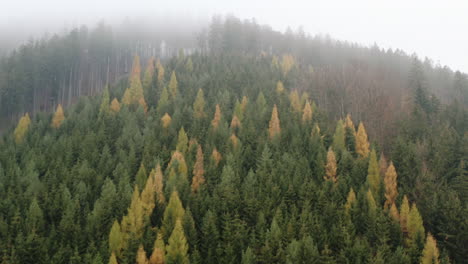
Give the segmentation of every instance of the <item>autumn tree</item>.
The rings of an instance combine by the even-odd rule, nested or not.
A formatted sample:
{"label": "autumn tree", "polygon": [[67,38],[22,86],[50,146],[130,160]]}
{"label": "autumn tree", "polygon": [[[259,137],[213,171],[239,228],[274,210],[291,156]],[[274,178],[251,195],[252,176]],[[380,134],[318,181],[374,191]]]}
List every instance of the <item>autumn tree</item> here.
{"label": "autumn tree", "polygon": [[164,264],[165,262],[165,254],[166,254],[165,250],[165,246],[162,233],[160,232],[158,232],[157,237],[154,244],[154,248],[149,261],[150,264]]}
{"label": "autumn tree", "polygon": [[241,123],[237,116],[235,115],[234,114],[230,125],[231,129],[236,130],[234,129],[239,129],[241,127]]}
{"label": "autumn tree", "polygon": [[158,163],[154,172],[154,177],[155,193],[158,203],[165,203],[165,197],[163,191],[163,175],[160,164]]}
{"label": "autumn tree", "polygon": [[395,204],[396,203],[392,203],[390,207],[389,214],[392,218],[394,220],[398,222],[400,221],[400,216],[397,208]]}
{"label": "autumn tree", "polygon": [[217,166],[222,159],[222,155],[220,154],[216,148],[214,148],[212,152],[212,153],[211,157],[213,161],[214,161],[216,166]]}
{"label": "autumn tree", "polygon": [[270,139],[273,139],[280,134],[281,130],[280,125],[280,121],[278,116],[278,112],[276,104],[275,104],[272,111],[271,119],[269,123],[269,135]]}
{"label": "autumn tree", "polygon": [[423,224],[423,221],[418,209],[415,203],[412,203],[412,204],[408,217],[407,224],[408,236],[410,240],[410,242],[412,242],[416,241],[416,239],[424,237],[425,231]]}
{"label": "autumn tree", "polygon": [[52,121],[52,124],[51,124],[53,128],[59,128],[64,120],[65,118],[62,106],[60,105],[62,104],[58,104],[56,111],[54,114]]}
{"label": "autumn tree", "polygon": [[167,252],[166,257],[166,264],[189,264],[188,251],[188,246],[187,242],[182,225],[181,220],[177,218],[175,226],[169,239],[168,244],[166,248]]}
{"label": "autumn tree", "polygon": [[184,154],[187,152],[188,148],[188,144],[189,142],[188,137],[183,127],[179,130],[177,145],[176,146],[176,150],[183,154]]}
{"label": "autumn tree", "polygon": [[14,134],[15,142],[18,144],[22,142],[29,128],[31,121],[28,113],[27,113],[23,116],[21,117],[16,128],[15,127]]}
{"label": "autumn tree", "polygon": [[396,198],[398,194],[397,185],[397,174],[394,166],[392,162],[391,162],[385,174],[384,180],[385,188],[385,199],[386,197],[385,207],[388,207],[395,203]]}
{"label": "autumn tree", "polygon": [[381,185],[380,171],[377,160],[375,151],[376,150],[372,149],[370,156],[368,167],[367,182],[368,185],[374,196],[374,197],[378,197],[380,193],[380,183]]}
{"label": "autumn tree", "polygon": [[120,225],[118,221],[114,221],[109,236],[109,251],[113,254],[119,256],[120,256],[120,253],[124,246],[124,240]]}
{"label": "autumn tree", "polygon": [[141,81],[141,77],[140,60],[137,54],[134,58],[132,70],[130,77],[130,86],[125,91],[122,99],[122,103],[126,105],[138,105],[138,104],[142,106],[145,112],[147,111],[147,107],[145,99],[142,85]]}
{"label": "autumn tree", "polygon": [[439,258],[439,251],[437,245],[437,243],[433,236],[429,233],[428,233],[426,238],[426,242],[423,250],[420,263],[423,264],[438,264],[440,263]]}
{"label": "autumn tree", "polygon": [[117,98],[114,98],[111,103],[110,108],[113,113],[116,113],[120,112],[120,104]]}
{"label": "autumn tree", "polygon": [[334,183],[338,182],[337,181],[337,164],[335,154],[331,147],[330,147],[327,153],[327,161],[325,169],[326,169],[326,174],[324,177],[325,180],[330,180]]}
{"label": "autumn tree", "polygon": [[192,190],[193,192],[197,192],[201,184],[205,183],[204,172],[204,160],[203,153],[201,145],[198,145],[196,157],[196,161],[194,165],[193,171],[192,186],[191,184]]}
{"label": "autumn tree", "polygon": [[182,220],[185,213],[185,211],[181,202],[177,191],[173,191],[171,195],[167,206],[164,212],[164,214],[162,222],[162,229],[163,233],[165,236],[167,238],[171,232],[172,232],[177,220]]}
{"label": "autumn tree", "polygon": [[172,120],[168,113],[165,113],[163,117],[161,119],[162,124],[163,128],[168,128],[171,123]]}
{"label": "autumn tree", "polygon": [[295,113],[299,113],[302,111],[302,107],[299,96],[297,90],[295,90],[291,92],[289,96],[290,102],[291,107],[292,109]]}
{"label": "autumn tree", "polygon": [[281,65],[281,70],[283,74],[283,75],[287,75],[294,65],[295,63],[294,57],[292,55],[288,54],[284,54],[282,57]]}
{"label": "autumn tree", "polygon": [[348,194],[347,199],[345,205],[345,211],[348,213],[352,206],[356,204],[356,195],[353,189],[354,188],[351,188]]}
{"label": "autumn tree", "polygon": [[345,127],[351,129],[351,132],[352,130],[354,136],[356,136],[356,130],[350,114],[348,113],[345,120]]}
{"label": "autumn tree", "polygon": [[172,99],[175,99],[178,93],[178,83],[175,71],[173,71],[171,75],[171,77],[169,83],[169,91]]}
{"label": "autumn tree", "polygon": [[158,83],[159,81],[160,83],[164,81],[164,76],[165,72],[164,68],[159,59],[158,59],[156,63],[157,72],[158,76],[157,74]]}
{"label": "autumn tree", "polygon": [[143,81],[143,88],[146,90],[148,90],[152,84],[155,67],[154,57],[151,57],[148,61],[146,69],[144,74]]}
{"label": "autumn tree", "polygon": [[109,264],[118,264],[117,258],[114,252],[112,252],[109,260]]}
{"label": "autumn tree", "polygon": [[127,215],[124,216],[122,220],[121,227],[122,232],[124,235],[124,241],[128,241],[130,239],[138,240],[143,235],[144,219],[144,211],[137,186],[135,186],[130,205],[128,209]]}
{"label": "autumn tree", "polygon": [[215,130],[218,128],[221,118],[221,111],[219,105],[220,104],[216,104],[214,117],[212,121],[211,122],[212,125]]}
{"label": "autumn tree", "polygon": [[359,123],[357,134],[356,137],[356,153],[357,153],[362,157],[367,157],[369,153],[369,144],[367,135],[366,131],[362,122]]}
{"label": "autumn tree", "polygon": [[149,263],[147,258],[146,253],[143,247],[143,245],[140,245],[137,252],[136,261],[137,264],[147,264]]}
{"label": "autumn tree", "polygon": [[400,211],[400,225],[404,234],[408,232],[408,219],[410,211],[409,203],[406,195],[404,195],[401,206]]}
{"label": "autumn tree", "polygon": [[205,101],[203,91],[202,89],[199,89],[194,103],[193,105],[194,113],[194,118],[199,119],[199,118],[203,118],[205,115],[204,109],[205,105]]}
{"label": "autumn tree", "polygon": [[278,81],[276,87],[276,91],[278,94],[282,94],[283,93],[285,89],[283,83],[280,81]]}
{"label": "autumn tree", "polygon": [[306,123],[311,121],[313,116],[313,112],[310,104],[308,100],[307,100],[304,107],[303,111],[302,120],[303,123]]}

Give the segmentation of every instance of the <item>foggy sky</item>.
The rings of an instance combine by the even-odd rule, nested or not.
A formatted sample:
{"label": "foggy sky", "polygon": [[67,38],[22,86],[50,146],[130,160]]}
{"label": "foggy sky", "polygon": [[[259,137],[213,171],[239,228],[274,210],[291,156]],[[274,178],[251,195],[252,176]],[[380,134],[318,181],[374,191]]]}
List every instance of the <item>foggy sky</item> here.
{"label": "foggy sky", "polygon": [[126,17],[179,17],[194,21],[205,21],[215,14],[232,14],[243,19],[255,18],[258,23],[271,25],[274,29],[283,31],[289,26],[294,30],[302,26],[305,32],[312,34],[330,34],[333,38],[355,42],[368,46],[376,44],[383,48],[402,49],[408,53],[417,53],[420,58],[429,57],[436,63],[447,65],[454,70],[468,71],[468,2],[461,0],[395,0],[389,1],[367,0],[351,0],[297,1],[237,0],[233,1],[209,0],[188,1],[172,0],[0,0],[1,5],[0,12],[0,41],[5,41],[1,36],[6,32],[18,31],[25,32],[57,32],[66,27],[83,24],[92,25],[102,19],[111,23],[121,22]]}

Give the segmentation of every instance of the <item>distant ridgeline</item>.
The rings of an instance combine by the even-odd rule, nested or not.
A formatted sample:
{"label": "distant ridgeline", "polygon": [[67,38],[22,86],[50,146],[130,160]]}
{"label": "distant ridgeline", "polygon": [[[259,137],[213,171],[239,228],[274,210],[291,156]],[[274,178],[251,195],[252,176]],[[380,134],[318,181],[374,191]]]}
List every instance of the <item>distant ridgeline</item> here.
{"label": "distant ridgeline", "polygon": [[[379,93],[403,79],[389,82],[387,63],[371,66],[359,60],[340,66],[314,67],[303,62],[289,52],[277,56],[264,53],[223,53],[198,53],[188,56],[181,53],[162,62],[153,58],[147,59],[142,71],[140,57],[135,56],[127,81],[109,87],[94,96],[84,96],[64,110],[59,103],[54,114],[23,115],[14,131],[3,136],[0,146],[0,255],[3,263],[214,263],[464,263],[468,254],[467,170],[466,165],[468,142],[466,105],[458,101],[446,106],[429,94],[423,72],[424,66],[415,59],[410,84],[414,93],[400,93],[405,100],[392,98],[394,92]],[[395,55],[377,52],[366,60]],[[224,27],[231,30],[239,25],[226,21]],[[226,45],[237,43],[225,32]],[[245,29],[240,36],[252,36]],[[342,50],[334,43],[329,49]],[[253,24],[240,25],[247,30]],[[215,41],[209,46],[216,51]],[[219,48],[232,50],[236,47]]]}

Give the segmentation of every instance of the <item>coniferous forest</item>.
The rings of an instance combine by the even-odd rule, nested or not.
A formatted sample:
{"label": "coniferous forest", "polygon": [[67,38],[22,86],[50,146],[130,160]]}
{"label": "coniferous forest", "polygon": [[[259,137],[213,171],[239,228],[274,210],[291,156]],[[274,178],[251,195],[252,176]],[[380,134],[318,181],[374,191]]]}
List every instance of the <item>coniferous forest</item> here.
{"label": "coniferous forest", "polygon": [[[228,18],[224,20],[215,19],[193,42],[198,47],[174,52],[164,57],[144,48],[114,48],[130,44],[109,34],[96,34],[90,43],[85,30],[72,30],[69,34],[26,44],[0,61],[0,119],[12,120],[0,139],[0,264],[38,263],[146,264],[201,263],[388,263],[393,264],[465,263],[468,258],[468,108],[468,82],[466,74],[452,71],[397,51],[387,51],[292,32],[280,33],[250,21]],[[77,52],[59,59],[38,50],[53,51],[57,45]],[[96,56],[80,54],[86,47],[90,49]],[[74,42],[70,38],[79,36],[82,41]]]}

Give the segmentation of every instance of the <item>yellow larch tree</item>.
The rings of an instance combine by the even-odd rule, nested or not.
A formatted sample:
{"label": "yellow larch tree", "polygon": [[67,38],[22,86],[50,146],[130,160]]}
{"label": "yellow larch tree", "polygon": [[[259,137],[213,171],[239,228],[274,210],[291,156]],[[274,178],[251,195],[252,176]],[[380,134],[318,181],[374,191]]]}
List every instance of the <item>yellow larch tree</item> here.
{"label": "yellow larch tree", "polygon": [[280,125],[280,121],[278,116],[278,112],[276,104],[275,104],[272,111],[271,119],[269,123],[269,135],[270,139],[273,139],[279,135],[281,131]]}
{"label": "yellow larch tree", "polygon": [[348,194],[347,199],[345,205],[345,211],[348,213],[352,206],[356,204],[356,196],[354,191],[353,188],[351,188]]}
{"label": "yellow larch tree", "polygon": [[397,207],[396,206],[394,202],[390,207],[389,214],[392,218],[393,219],[398,222],[400,221],[400,218]]}
{"label": "yellow larch tree", "polygon": [[200,144],[198,144],[196,157],[196,161],[194,165],[193,171],[193,175],[191,187],[193,192],[197,192],[201,185],[205,182],[204,173],[204,158],[202,148]]}
{"label": "yellow larch tree", "polygon": [[152,169],[147,179],[146,184],[141,193],[141,200],[145,219],[149,218],[151,215],[155,206],[156,182],[155,184],[156,169]]}
{"label": "yellow larch tree", "polygon": [[330,147],[327,153],[327,161],[325,169],[326,169],[326,174],[324,177],[325,180],[329,180],[336,184],[337,180],[337,164],[335,154],[332,148]]}
{"label": "yellow larch tree", "polygon": [[175,71],[173,71],[171,75],[171,77],[169,83],[169,91],[171,95],[172,99],[175,99],[178,93],[178,83]]}
{"label": "yellow larch tree", "polygon": [[384,180],[385,188],[385,196],[386,200],[385,202],[385,206],[387,209],[389,205],[390,206],[395,203],[396,198],[398,194],[397,185],[397,174],[394,166],[392,162],[391,162],[385,174]]}
{"label": "yellow larch tree", "polygon": [[155,191],[156,195],[155,198],[156,198],[158,203],[160,204],[164,204],[165,202],[165,197],[163,191],[163,173],[160,164],[158,163],[154,172],[154,179]]}
{"label": "yellow larch tree", "polygon": [[187,165],[183,154],[179,151],[176,150],[173,154],[169,163],[166,169],[168,172],[172,168],[175,163],[177,163],[177,169],[176,173],[182,174],[183,175],[187,175],[188,169],[187,170]]}
{"label": "yellow larch tree", "polygon": [[361,157],[365,157],[364,158],[368,156],[370,151],[369,150],[369,144],[367,134],[364,126],[362,122],[360,122],[358,128],[356,139],[356,153],[358,153]]}
{"label": "yellow larch tree", "polygon": [[59,128],[63,122],[65,118],[62,106],[60,105],[62,104],[58,104],[56,111],[53,117],[51,126],[54,128]]}
{"label": "yellow larch tree", "polygon": [[182,154],[186,154],[188,149],[188,144],[189,142],[188,137],[183,127],[179,130],[177,145],[176,146],[176,150],[182,153]]}
{"label": "yellow larch tree", "polygon": [[420,264],[438,264],[440,263],[439,256],[439,252],[436,241],[432,235],[429,232],[426,238],[426,242],[422,253]]}
{"label": "yellow larch tree", "polygon": [[185,264],[189,264],[188,250],[189,248],[184,232],[181,219],[177,219],[175,226],[170,237],[169,236],[168,244],[166,248],[167,253],[166,256],[166,263],[170,264],[171,263]]}
{"label": "yellow larch tree", "polygon": [[215,163],[216,167],[222,159],[222,155],[220,154],[216,148],[214,148],[212,152],[211,158],[212,158]]}
{"label": "yellow larch tree", "polygon": [[165,254],[166,254],[165,250],[165,246],[162,233],[160,232],[158,232],[157,237],[154,244],[154,248],[149,261],[150,264],[164,264],[165,262]]}
{"label": "yellow larch tree", "polygon": [[348,113],[345,120],[345,126],[346,128],[350,128],[354,136],[356,136],[356,130],[350,114]]}
{"label": "yellow larch tree", "polygon": [[151,57],[148,61],[144,76],[143,81],[143,87],[145,90],[149,89],[153,81],[153,79],[155,68],[155,62],[154,57]]}
{"label": "yellow larch tree", "polygon": [[283,83],[280,81],[278,81],[276,87],[276,91],[278,94],[282,94],[283,93],[285,89]]}
{"label": "yellow larch tree", "polygon": [[233,116],[230,126],[231,129],[239,129],[241,127],[241,123],[240,121],[237,117],[237,115],[233,115]]}
{"label": "yellow larch tree", "polygon": [[118,264],[117,259],[117,258],[114,252],[112,252],[109,260],[109,264]]}
{"label": "yellow larch tree", "polygon": [[124,93],[122,100],[122,103],[126,105],[137,105],[137,104],[141,105],[146,113],[147,109],[146,102],[144,98],[144,94],[142,85],[141,80],[141,75],[140,60],[137,54],[134,58],[132,70],[130,77],[130,87],[128,87]]}
{"label": "yellow larch tree", "polygon": [[239,144],[239,140],[235,134],[233,133],[230,137],[230,141],[232,145],[234,148],[235,149],[237,148]]}
{"label": "yellow larch tree", "polygon": [[18,144],[22,142],[29,128],[31,121],[31,120],[28,113],[21,117],[16,128],[15,127],[14,134],[15,142]]}
{"label": "yellow larch tree", "polygon": [[312,121],[313,113],[309,100],[307,100],[304,107],[303,111],[302,120],[303,123],[307,123]]}
{"label": "yellow larch tree", "polygon": [[136,261],[137,264],[147,264],[149,263],[146,255],[146,251],[144,249],[143,245],[140,244],[140,245],[137,252]]}
{"label": "yellow larch tree", "polygon": [[117,98],[114,98],[111,103],[110,108],[113,113],[116,113],[120,112],[120,104]]}
{"label": "yellow larch tree", "polygon": [[292,55],[288,54],[284,54],[282,57],[281,66],[281,68],[283,75],[287,75],[294,65],[295,63],[294,57]]}
{"label": "yellow larch tree", "polygon": [[297,90],[295,90],[291,92],[289,96],[290,102],[290,103],[292,110],[296,113],[298,113],[302,112],[302,107],[299,96]]}
{"label": "yellow larch tree", "polygon": [[368,167],[367,182],[367,184],[375,197],[379,197],[380,191],[381,179],[380,175],[380,171],[377,160],[376,154],[374,149],[372,149],[370,156]]}
{"label": "yellow larch tree", "polygon": [[115,255],[120,256],[120,253],[124,246],[124,238],[121,229],[120,225],[117,220],[115,220],[112,226],[111,230],[109,234],[109,250]]}
{"label": "yellow larch tree", "polygon": [[140,194],[136,185],[135,186],[134,191],[132,197],[130,206],[128,209],[128,213],[122,218],[121,228],[123,235],[124,245],[129,238],[135,239],[139,239],[143,235],[144,219],[144,209],[140,198]]}
{"label": "yellow larch tree", "polygon": [[204,109],[205,105],[205,101],[203,91],[202,89],[199,89],[194,103],[193,106],[194,113],[194,118],[199,119],[204,117],[205,115]]}
{"label": "yellow larch tree", "polygon": [[366,198],[368,203],[369,211],[371,214],[375,213],[376,209],[377,209],[377,205],[371,190],[369,188],[366,194]]}
{"label": "yellow larch tree", "polygon": [[221,111],[219,105],[220,104],[216,104],[214,117],[212,121],[211,122],[212,125],[215,130],[218,128],[221,118]]}
{"label": "yellow larch tree", "polygon": [[165,72],[164,68],[161,63],[159,59],[158,59],[156,63],[157,73],[158,75],[157,76],[158,82],[163,82],[164,80],[164,76]]}
{"label": "yellow larch tree", "polygon": [[163,117],[161,119],[162,124],[163,128],[168,128],[171,123],[172,120],[168,113],[165,113]]}
{"label": "yellow larch tree", "polygon": [[182,202],[181,202],[177,191],[173,191],[171,194],[168,204],[164,212],[162,223],[162,227],[163,235],[167,238],[171,232],[172,232],[177,220],[182,220],[184,216],[185,212],[185,210],[183,207]]}
{"label": "yellow larch tree", "polygon": [[423,225],[423,221],[418,209],[415,203],[412,203],[412,204],[408,217],[407,224],[408,236],[411,242],[415,241],[418,237],[424,237],[425,233],[425,230]]}
{"label": "yellow larch tree", "polygon": [[409,202],[406,195],[404,195],[401,206],[400,211],[400,225],[403,233],[407,233],[408,231],[408,218],[410,210],[409,203]]}

